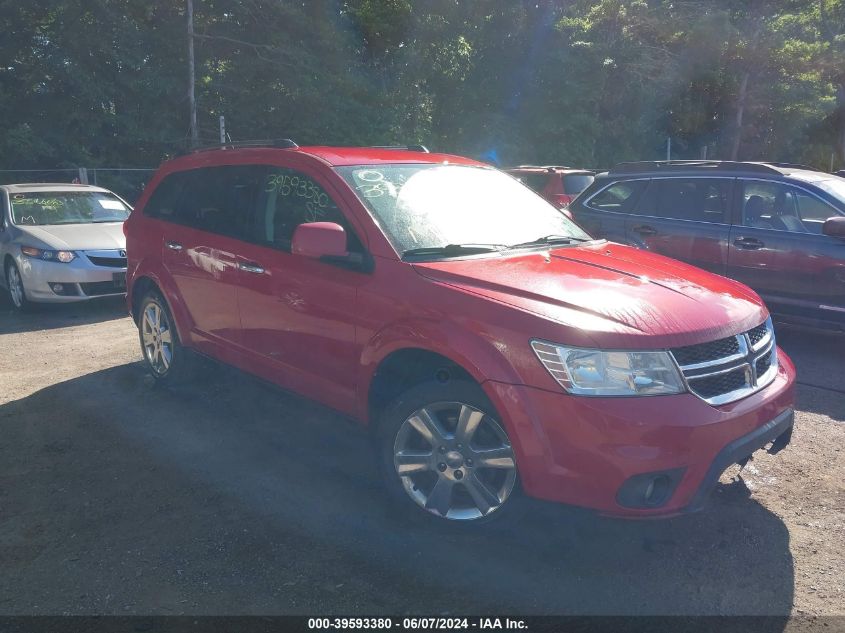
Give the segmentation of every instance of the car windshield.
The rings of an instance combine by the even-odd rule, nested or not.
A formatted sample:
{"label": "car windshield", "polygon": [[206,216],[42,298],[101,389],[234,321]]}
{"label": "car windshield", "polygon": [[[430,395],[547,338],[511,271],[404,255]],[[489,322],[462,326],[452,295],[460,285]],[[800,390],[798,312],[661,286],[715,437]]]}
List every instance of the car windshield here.
{"label": "car windshield", "polygon": [[439,164],[382,165],[342,167],[337,170],[354,189],[373,215],[399,253],[464,245],[502,247],[541,241],[552,236],[561,240],[571,239],[573,243],[589,240],[590,236],[550,204],[509,176],[493,168]]}
{"label": "car windshield", "polygon": [[814,184],[834,197],[843,204],[845,204],[845,179],[839,178],[831,178],[823,180],[813,182]]}
{"label": "car windshield", "polygon": [[54,192],[39,192],[14,193],[10,195],[12,221],[18,225],[48,225],[122,222],[128,218],[130,210],[122,201],[112,194],[104,192],[88,191]]}

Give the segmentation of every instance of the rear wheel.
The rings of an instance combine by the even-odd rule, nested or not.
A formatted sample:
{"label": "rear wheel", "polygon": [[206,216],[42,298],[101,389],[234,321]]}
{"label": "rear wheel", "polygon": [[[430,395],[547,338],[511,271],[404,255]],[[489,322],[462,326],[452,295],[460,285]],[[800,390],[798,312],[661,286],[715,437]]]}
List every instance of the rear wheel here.
{"label": "rear wheel", "polygon": [[508,435],[482,390],[474,384],[463,381],[452,381],[446,384],[430,383],[412,388],[386,408],[379,426],[378,439],[383,476],[390,492],[412,516],[443,524],[464,525],[488,522],[508,514],[518,490],[518,480],[514,452]]}
{"label": "rear wheel", "polygon": [[6,266],[6,283],[11,303],[14,308],[19,311],[23,311],[29,309],[31,305],[27,298],[22,277],[16,264],[10,261]]}
{"label": "rear wheel", "polygon": [[166,303],[158,292],[150,292],[142,299],[138,320],[139,337],[145,364],[148,370],[157,381],[164,384],[172,384],[184,380],[190,372],[188,366],[189,360],[185,350],[181,345],[172,315]]}

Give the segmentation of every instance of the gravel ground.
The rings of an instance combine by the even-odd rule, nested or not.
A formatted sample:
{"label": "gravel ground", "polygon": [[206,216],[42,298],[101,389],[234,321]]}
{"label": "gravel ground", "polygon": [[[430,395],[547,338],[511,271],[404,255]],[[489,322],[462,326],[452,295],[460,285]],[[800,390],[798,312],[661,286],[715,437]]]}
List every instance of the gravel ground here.
{"label": "gravel ground", "polygon": [[516,528],[478,536],[445,534],[411,529],[393,518],[374,471],[366,435],[333,412],[229,369],[215,368],[197,384],[175,391],[154,388],[142,371],[136,333],[119,300],[86,305],[51,307],[21,318],[0,303],[0,614],[242,614],[333,613],[712,614],[845,615],[845,337],[779,326],[779,341],[799,366],[799,402],[793,444],[778,456],[759,455],[736,480],[736,467],[727,473],[704,513],[669,520],[637,522],[603,519],[576,509],[536,504]]}

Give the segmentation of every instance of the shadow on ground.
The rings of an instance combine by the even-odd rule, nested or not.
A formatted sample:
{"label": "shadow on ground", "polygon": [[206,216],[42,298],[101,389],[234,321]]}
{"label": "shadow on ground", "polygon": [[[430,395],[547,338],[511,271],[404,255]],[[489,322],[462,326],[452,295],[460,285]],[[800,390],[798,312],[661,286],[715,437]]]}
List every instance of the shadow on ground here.
{"label": "shadow on ground", "polygon": [[845,422],[845,408],[843,401],[845,390],[845,333],[830,332],[796,326],[777,324],[776,329],[778,343],[795,363],[798,374],[798,409],[825,415],[838,422]]}
{"label": "shadow on ground", "polygon": [[720,487],[705,513],[665,521],[633,522],[602,519],[580,510],[537,504],[510,530],[478,534],[448,534],[412,527],[395,518],[377,479],[366,433],[324,407],[278,391],[235,371],[222,370],[218,378],[177,392],[151,387],[139,365],[124,365],[55,385],[0,407],[0,561],[0,613],[148,613],[171,614],[376,613],[671,614],[766,614],[785,617],[792,609],[794,574],[787,529],[779,518],[751,498],[741,484]]}
{"label": "shadow on ground", "polygon": [[0,287],[0,335],[51,329],[103,322],[127,317],[126,301],[124,297],[112,297],[65,304],[35,304],[26,312],[15,311],[8,298],[8,293]]}

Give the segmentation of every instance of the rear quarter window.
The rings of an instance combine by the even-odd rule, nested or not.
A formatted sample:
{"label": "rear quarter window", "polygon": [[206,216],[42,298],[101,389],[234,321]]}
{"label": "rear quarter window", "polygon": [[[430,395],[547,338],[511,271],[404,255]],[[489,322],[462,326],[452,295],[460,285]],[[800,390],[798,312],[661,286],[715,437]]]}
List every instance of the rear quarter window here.
{"label": "rear quarter window", "polygon": [[248,237],[255,201],[267,168],[259,165],[239,165],[202,168],[172,173],[165,177],[156,188],[144,209],[144,215],[213,233],[243,239]]}
{"label": "rear quarter window", "polygon": [[176,172],[165,176],[156,187],[143,209],[143,215],[164,220],[177,221],[177,211],[180,200],[185,193],[188,183],[188,172]]}
{"label": "rear quarter window", "polygon": [[578,195],[594,182],[595,177],[591,174],[571,174],[563,176],[564,188],[564,192],[569,195]]}
{"label": "rear quarter window", "polygon": [[619,182],[612,184],[590,198],[586,203],[586,207],[596,210],[626,213],[630,213],[634,208],[638,199],[648,184],[648,180],[631,181]]}

